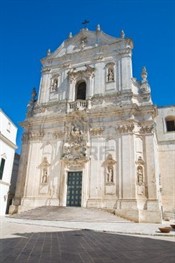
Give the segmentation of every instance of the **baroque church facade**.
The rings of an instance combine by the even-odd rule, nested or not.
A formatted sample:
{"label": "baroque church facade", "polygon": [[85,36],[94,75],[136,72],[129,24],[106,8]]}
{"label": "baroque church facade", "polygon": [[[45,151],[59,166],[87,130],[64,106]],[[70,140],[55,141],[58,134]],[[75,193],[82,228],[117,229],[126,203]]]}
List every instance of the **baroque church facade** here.
{"label": "baroque church facade", "polygon": [[124,31],[118,38],[105,34],[98,25],[95,31],[91,31],[86,28],[82,29],[75,37],[70,33],[68,38],[52,53],[48,50],[47,56],[42,59],[42,73],[38,97],[34,88],[28,107],[27,117],[21,124],[24,129],[22,149],[16,193],[10,211],[11,213],[24,211],[37,207],[50,205],[55,206],[73,206],[92,207],[113,210],[116,214],[138,222],[161,222],[163,216],[173,217],[175,209],[175,166],[174,162],[175,152],[175,106],[158,108],[152,103],[150,87],[147,78],[147,72],[145,67],[142,68],[140,81],[133,77],[132,68],[132,57],[133,41],[125,37]]}

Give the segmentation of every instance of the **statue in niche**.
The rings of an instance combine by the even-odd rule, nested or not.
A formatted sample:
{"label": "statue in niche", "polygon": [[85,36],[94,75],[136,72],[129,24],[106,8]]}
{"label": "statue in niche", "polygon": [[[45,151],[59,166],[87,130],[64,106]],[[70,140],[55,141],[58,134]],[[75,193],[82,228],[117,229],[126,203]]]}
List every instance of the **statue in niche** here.
{"label": "statue in niche", "polygon": [[106,170],[106,183],[114,183],[114,165],[116,162],[117,161],[113,160],[112,154],[108,154],[107,158],[105,162]]}
{"label": "statue in niche", "polygon": [[53,81],[51,88],[51,91],[56,91],[58,86],[58,79],[55,78]]}
{"label": "statue in niche", "polygon": [[143,167],[139,165],[137,168],[137,179],[138,189],[137,191],[138,195],[145,195],[145,186],[143,172]]}
{"label": "statue in niche", "polygon": [[47,183],[47,168],[43,168],[42,182],[43,183]]}
{"label": "statue in niche", "polygon": [[107,182],[109,183],[113,183],[113,167],[108,166],[107,169]]}
{"label": "statue in niche", "polygon": [[114,69],[110,67],[108,69],[108,79],[109,83],[110,81],[114,81]]}
{"label": "statue in niche", "polygon": [[48,181],[48,168],[50,165],[47,159],[47,157],[44,157],[42,162],[39,167],[41,168],[42,173],[41,182],[42,184],[46,184]]}
{"label": "statue in niche", "polygon": [[138,166],[137,171],[137,181],[138,185],[143,185],[144,181],[143,183],[143,167],[142,166]]}

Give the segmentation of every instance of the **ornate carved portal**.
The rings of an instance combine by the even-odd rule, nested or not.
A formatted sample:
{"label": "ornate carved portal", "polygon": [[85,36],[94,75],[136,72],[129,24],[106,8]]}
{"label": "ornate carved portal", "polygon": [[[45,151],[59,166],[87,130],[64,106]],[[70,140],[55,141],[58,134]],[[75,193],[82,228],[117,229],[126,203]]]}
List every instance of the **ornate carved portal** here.
{"label": "ornate carved portal", "polygon": [[71,167],[84,167],[85,164],[89,159],[87,155],[87,147],[88,149],[87,142],[87,133],[85,125],[84,127],[84,122],[81,116],[78,120],[76,119],[68,124],[64,143],[63,148],[62,160],[66,166]]}

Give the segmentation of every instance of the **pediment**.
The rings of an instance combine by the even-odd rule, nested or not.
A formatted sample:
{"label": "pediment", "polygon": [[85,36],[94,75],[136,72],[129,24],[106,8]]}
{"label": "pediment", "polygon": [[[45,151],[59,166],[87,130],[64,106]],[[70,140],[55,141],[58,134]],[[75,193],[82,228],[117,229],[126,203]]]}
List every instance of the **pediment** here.
{"label": "pediment", "polygon": [[96,47],[97,46],[102,46],[111,44],[116,42],[120,42],[121,40],[121,38],[116,38],[105,33],[101,31],[90,31],[86,29],[82,29],[79,33],[74,36],[70,37],[61,44],[54,52],[50,54],[47,58],[52,59],[61,57],[67,54],[70,54],[78,52],[81,50],[84,50]]}

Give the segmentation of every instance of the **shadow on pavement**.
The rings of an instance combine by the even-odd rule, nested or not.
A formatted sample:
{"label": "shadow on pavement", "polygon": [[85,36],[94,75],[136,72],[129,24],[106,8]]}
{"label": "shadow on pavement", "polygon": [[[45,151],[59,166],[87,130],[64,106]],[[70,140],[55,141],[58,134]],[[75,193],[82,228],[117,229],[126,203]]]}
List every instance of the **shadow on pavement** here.
{"label": "shadow on pavement", "polygon": [[35,263],[48,263],[52,262],[67,263],[131,263],[139,263],[175,263],[175,246],[174,242],[171,242],[140,237],[126,236],[115,234],[99,232],[88,230],[80,230],[76,231],[50,232],[26,233],[20,234],[16,233],[14,238],[0,239],[0,262],[7,263],[15,262],[20,263],[30,262]]}

